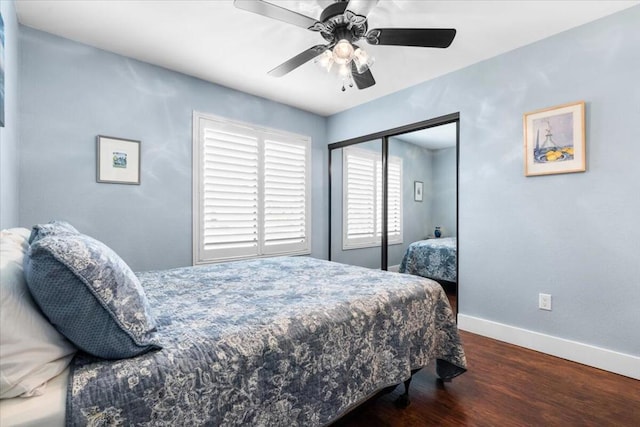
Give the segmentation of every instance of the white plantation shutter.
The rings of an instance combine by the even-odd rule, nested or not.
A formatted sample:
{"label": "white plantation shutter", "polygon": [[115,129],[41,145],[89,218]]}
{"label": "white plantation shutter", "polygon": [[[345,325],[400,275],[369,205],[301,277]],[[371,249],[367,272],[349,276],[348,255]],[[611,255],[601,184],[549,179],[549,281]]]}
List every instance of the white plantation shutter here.
{"label": "white plantation shutter", "polygon": [[[343,165],[343,249],[348,249],[377,246],[381,244],[382,228],[382,162],[379,153],[373,151],[350,147],[343,149],[344,156]],[[389,159],[388,196],[388,244],[402,243],[402,160],[392,155]]]}
{"label": "white plantation shutter", "polygon": [[208,257],[216,258],[221,256],[258,255],[258,139],[242,133],[206,128],[203,131],[203,157],[201,166],[204,171],[202,175],[203,205],[202,229],[203,233],[203,248]]}
{"label": "white plantation shutter", "polygon": [[376,191],[376,202],[375,206],[376,214],[376,236],[375,243],[381,243],[382,227],[382,205],[383,201],[382,196],[382,160],[378,158],[376,161],[376,174],[375,181],[373,184]]}
{"label": "white plantation shutter", "polygon": [[220,118],[194,113],[194,264],[275,254],[296,254],[309,253],[310,243],[310,208],[309,204],[310,168],[310,140],[306,138],[265,129],[261,129]]}
{"label": "white plantation shutter", "polygon": [[264,145],[264,252],[268,254],[302,250],[306,249],[307,231],[307,191],[308,176],[307,147],[297,142],[291,142],[281,138],[277,140],[266,139]]}
{"label": "white plantation shutter", "polygon": [[343,164],[343,204],[344,208],[343,219],[343,245],[345,249],[371,244],[376,239],[376,188],[374,184],[376,175],[375,167],[376,163],[375,153],[369,151],[352,148],[345,148]]}
{"label": "white plantation shutter", "polygon": [[402,209],[403,202],[402,195],[402,159],[394,156],[390,156],[388,166],[388,178],[387,209],[388,214],[387,227],[388,244],[402,243],[403,240],[402,225],[403,214]]}

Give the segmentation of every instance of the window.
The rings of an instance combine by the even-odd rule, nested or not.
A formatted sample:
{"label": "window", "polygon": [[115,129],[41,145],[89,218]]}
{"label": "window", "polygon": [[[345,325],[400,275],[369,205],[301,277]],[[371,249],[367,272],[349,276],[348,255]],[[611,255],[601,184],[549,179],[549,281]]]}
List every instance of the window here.
{"label": "window", "polygon": [[310,138],[258,127],[194,112],[194,166],[193,170],[194,194],[193,200],[194,224],[194,264],[233,259],[274,255],[310,253],[310,159],[311,143]]}
{"label": "window", "polygon": [[[343,249],[349,249],[378,246],[381,242],[382,230],[382,160],[379,153],[359,148],[347,147],[343,151]],[[389,244],[401,244],[403,239],[402,228],[402,158],[390,155],[388,169],[388,218],[387,223]]]}

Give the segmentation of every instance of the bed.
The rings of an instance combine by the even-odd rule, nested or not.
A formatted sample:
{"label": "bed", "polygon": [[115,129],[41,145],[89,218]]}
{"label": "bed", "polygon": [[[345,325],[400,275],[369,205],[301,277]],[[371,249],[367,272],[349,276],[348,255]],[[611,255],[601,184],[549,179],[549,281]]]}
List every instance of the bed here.
{"label": "bed", "polygon": [[400,266],[399,272],[420,276],[432,279],[457,283],[457,237],[440,238],[423,240],[411,243],[407,249]]}
{"label": "bed", "polygon": [[[410,379],[411,373],[435,360],[436,372],[445,381],[466,371],[466,360],[453,315],[445,294],[437,283],[423,278],[351,266],[305,257],[276,257],[141,273],[136,274],[143,288],[155,319],[153,334],[157,345],[134,357],[110,361],[79,351],[68,369],[56,378],[47,393],[57,394],[51,405],[57,408],[45,424],[54,425],[62,419],[59,411],[63,410],[67,425],[137,425],[316,426],[327,425],[383,389]],[[3,421],[10,417],[16,425],[28,425],[29,411],[20,410],[20,404],[28,403],[29,399],[16,398],[1,401],[0,411]],[[60,409],[60,395],[67,395],[65,407]]]}

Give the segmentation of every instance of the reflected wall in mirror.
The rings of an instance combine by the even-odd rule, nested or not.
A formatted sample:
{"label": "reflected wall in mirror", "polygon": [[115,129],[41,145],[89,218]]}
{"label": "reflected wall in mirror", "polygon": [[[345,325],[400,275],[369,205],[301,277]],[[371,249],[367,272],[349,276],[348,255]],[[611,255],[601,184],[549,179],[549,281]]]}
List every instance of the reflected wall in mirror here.
{"label": "reflected wall in mirror", "polygon": [[[402,244],[396,246],[389,242],[388,257],[388,270],[397,271],[410,244],[418,241],[435,238],[435,230],[438,226],[442,237],[457,237],[457,183],[456,122],[394,136],[389,138],[389,157],[400,157],[404,166],[403,193],[398,197],[396,189],[389,184],[388,203],[398,199],[403,200],[403,216],[402,221],[404,238]],[[422,181],[422,201],[416,201],[414,193],[414,183]],[[448,278],[454,278],[449,273]]]}

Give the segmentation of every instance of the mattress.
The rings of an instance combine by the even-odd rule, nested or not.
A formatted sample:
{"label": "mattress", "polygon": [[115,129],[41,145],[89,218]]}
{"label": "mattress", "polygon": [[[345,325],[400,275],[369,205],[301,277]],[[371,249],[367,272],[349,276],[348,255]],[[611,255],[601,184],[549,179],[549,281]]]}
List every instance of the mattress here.
{"label": "mattress", "polygon": [[25,398],[18,397],[0,400],[0,426],[5,427],[61,427],[65,425],[65,406],[67,390],[67,385],[69,377],[69,368],[48,382],[43,395]]}

